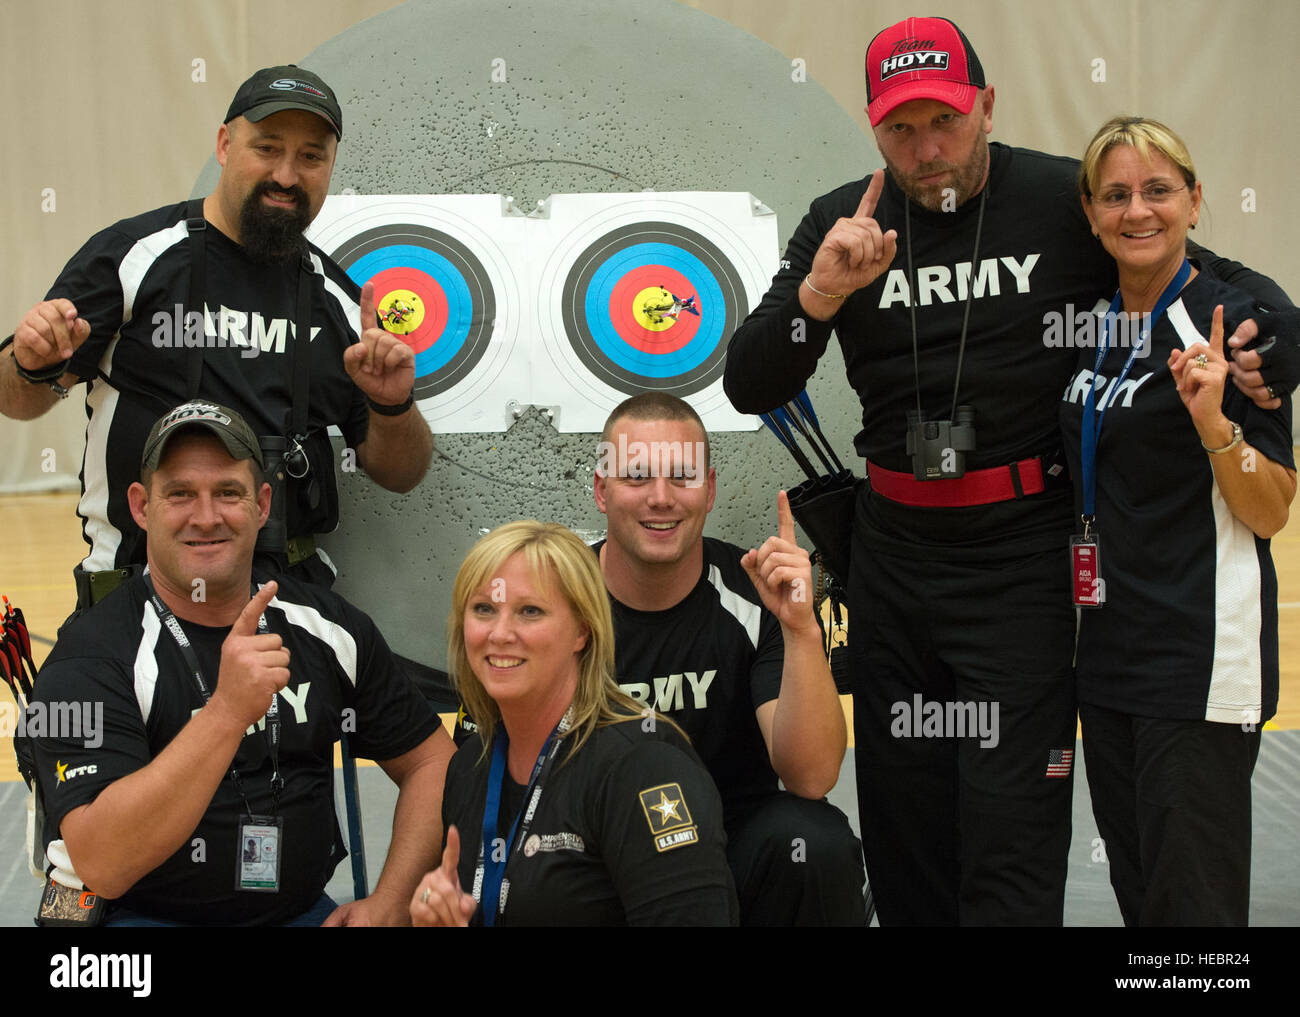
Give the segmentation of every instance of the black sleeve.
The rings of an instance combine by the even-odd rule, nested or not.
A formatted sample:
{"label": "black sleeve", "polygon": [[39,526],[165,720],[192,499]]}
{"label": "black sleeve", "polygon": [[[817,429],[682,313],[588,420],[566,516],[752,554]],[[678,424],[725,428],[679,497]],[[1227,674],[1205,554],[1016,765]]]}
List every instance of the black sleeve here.
{"label": "black sleeve", "polygon": [[783,404],[799,393],[816,370],[817,362],[826,349],[833,326],[833,322],[820,322],[808,316],[799,301],[798,291],[833,220],[822,208],[819,200],[811,208],[788,243],[780,268],[763,298],[730,339],[724,370],[724,390],[735,409],[745,413],[763,413]]}
{"label": "black sleeve", "polygon": [[347,420],[340,424],[340,430],[348,447],[355,449],[365,442],[368,435],[369,413],[369,407],[364,394],[359,387],[353,386],[353,396],[349,407]]}
{"label": "black sleeve", "polygon": [[1275,410],[1262,410],[1233,387],[1233,389],[1243,408],[1236,418],[1229,412],[1225,398],[1225,412],[1231,419],[1240,419],[1245,440],[1254,448],[1269,459],[1292,471],[1296,468],[1292,432],[1293,408],[1291,395],[1280,396],[1282,406]]}
{"label": "black sleeve", "polygon": [[46,294],[45,301],[60,298],[71,300],[79,316],[91,324],[91,333],[84,343],[76,350],[69,364],[69,369],[83,380],[95,377],[103,354],[123,323],[125,311],[125,300],[119,273],[121,263],[134,241],[110,227],[92,236],[67,263]]}
{"label": "black sleeve", "polygon": [[479,729],[473,718],[469,715],[463,702],[458,699],[458,709],[452,735],[454,745],[459,748],[476,735]]}
{"label": "black sleeve", "polygon": [[368,432],[369,410],[364,394],[352,381],[343,364],[342,353],[349,346],[359,341],[359,303],[361,289],[347,273],[318,248],[312,247],[312,254],[320,260],[327,315],[331,328],[337,330],[339,358],[331,367],[341,381],[348,386],[350,397],[344,419],[331,421],[338,426],[348,447],[355,448],[364,442]]}
{"label": "black sleeve", "polygon": [[[369,415],[369,407],[363,391],[353,383],[351,392],[352,396],[346,420],[340,424],[340,430],[349,446],[354,449],[363,443],[368,435]],[[350,278],[345,278],[348,287],[346,291],[351,298],[359,303],[360,291]],[[347,346],[359,341],[359,335],[348,321],[347,330],[348,339]],[[340,361],[339,369],[346,377],[346,370]]]}
{"label": "black sleeve", "polygon": [[1262,359],[1260,373],[1264,383],[1280,393],[1293,391],[1300,383],[1300,310],[1292,308],[1275,311],[1256,313],[1255,320],[1260,330],[1259,337],[1245,348],[1258,348]]}
{"label": "black sleeve", "polygon": [[1197,258],[1199,264],[1212,276],[1245,292],[1253,299],[1255,306],[1254,318],[1259,328],[1259,338],[1245,349],[1259,348],[1262,360],[1260,372],[1265,384],[1272,386],[1280,393],[1293,391],[1300,383],[1300,313],[1283,290],[1271,279],[1235,261],[1222,258],[1188,240],[1188,255]]}
{"label": "black sleeve", "polygon": [[357,643],[357,685],[355,699],[356,719],[355,732],[349,732],[354,755],[379,760],[392,759],[418,746],[441,726],[441,720],[393,655],[382,635],[369,617],[350,605],[345,605],[346,623]]}
{"label": "black sleeve", "polygon": [[35,686],[28,717],[29,732],[40,717],[41,735],[33,738],[37,772],[45,804],[47,841],[56,838],[62,819],[74,809],[92,802],[108,785],[148,765],[152,759],[148,737],[131,676],[124,665],[100,659],[65,657],[45,665]]}
{"label": "black sleeve", "polygon": [[[1277,410],[1263,410],[1244,395],[1229,379],[1225,384],[1222,406],[1224,414],[1241,425],[1245,441],[1261,454],[1289,469],[1295,469],[1292,429],[1292,401],[1289,395],[1281,394],[1282,405]],[[1231,296],[1225,297],[1224,320],[1225,335],[1229,335],[1243,319],[1251,313],[1249,295],[1241,293],[1234,307]],[[1209,334],[1211,322],[1202,322],[1204,333]]]}
{"label": "black sleeve", "polygon": [[783,633],[779,621],[774,614],[764,608],[761,614],[759,633],[759,643],[750,672],[750,683],[752,702],[755,709],[779,697],[784,667],[784,646]]}
{"label": "black sleeve", "polygon": [[1196,259],[1202,268],[1215,278],[1245,292],[1251,296],[1260,311],[1295,309],[1286,293],[1271,279],[1235,261],[1221,257],[1211,251],[1196,244],[1189,239],[1187,243],[1188,256]]}
{"label": "black sleeve", "polygon": [[666,742],[645,738],[612,767],[595,801],[593,821],[600,834],[603,856],[630,926],[721,926],[737,924],[738,906],[726,855],[721,802],[715,786],[701,764]]}

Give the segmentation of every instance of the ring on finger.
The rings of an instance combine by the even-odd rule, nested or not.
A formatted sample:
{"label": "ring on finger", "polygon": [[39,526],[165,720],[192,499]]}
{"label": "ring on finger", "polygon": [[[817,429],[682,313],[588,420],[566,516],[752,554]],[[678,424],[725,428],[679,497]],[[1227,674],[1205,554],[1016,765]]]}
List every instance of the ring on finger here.
{"label": "ring on finger", "polygon": [[1199,354],[1194,359],[1195,365],[1200,368],[1205,368],[1208,363],[1208,357],[1204,354]]}
{"label": "ring on finger", "polygon": [[431,887],[426,887],[423,892],[420,898],[421,903],[426,905],[431,893]]}
{"label": "ring on finger", "polygon": [[1276,399],[1277,395],[1273,387],[1271,386],[1266,386],[1266,390],[1270,399]]}

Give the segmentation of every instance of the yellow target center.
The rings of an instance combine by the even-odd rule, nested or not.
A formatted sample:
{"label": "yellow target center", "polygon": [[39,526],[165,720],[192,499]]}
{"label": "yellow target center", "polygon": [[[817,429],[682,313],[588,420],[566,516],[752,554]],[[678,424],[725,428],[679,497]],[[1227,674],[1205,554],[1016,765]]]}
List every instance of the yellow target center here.
{"label": "yellow target center", "polygon": [[640,325],[648,330],[658,332],[666,331],[676,323],[675,315],[680,309],[670,291],[658,286],[651,286],[640,291],[634,298],[634,318]]}
{"label": "yellow target center", "polygon": [[393,334],[406,335],[417,329],[423,320],[425,312],[423,302],[420,297],[408,289],[394,289],[383,296],[375,308],[382,328]]}

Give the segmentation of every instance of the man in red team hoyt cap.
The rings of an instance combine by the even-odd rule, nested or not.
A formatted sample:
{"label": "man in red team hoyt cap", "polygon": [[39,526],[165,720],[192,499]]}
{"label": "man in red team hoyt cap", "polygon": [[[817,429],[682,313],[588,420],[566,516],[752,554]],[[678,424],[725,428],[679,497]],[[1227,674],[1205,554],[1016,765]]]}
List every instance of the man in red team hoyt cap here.
{"label": "man in red team hoyt cap", "polygon": [[[863,428],[854,441],[872,482],[859,491],[854,520],[849,596],[857,790],[867,869],[883,924],[1061,924],[1069,838],[1076,716],[1072,661],[1074,625],[1066,546],[1073,524],[1072,493],[1059,448],[1058,405],[1079,351],[1044,344],[1044,321],[1069,303],[1088,308],[1117,287],[1113,262],[1092,236],[1078,198],[1078,161],[988,142],[995,96],[973,47],[957,26],[942,18],[908,18],[875,35],[866,53],[867,114],[886,167],[817,199],[793,235],[768,293],[730,340],[724,386],[736,409],[757,414],[784,404],[805,386],[834,331],[839,338],[849,381],[861,398]],[[1201,264],[1274,308],[1290,304],[1270,280],[1197,248]],[[1233,372],[1239,386],[1263,406],[1274,401],[1264,385],[1296,382],[1258,373],[1259,355],[1238,353]]]}
{"label": "man in red team hoyt cap", "polygon": [[941,18],[910,18],[879,33],[868,47],[866,62],[868,115],[873,128],[893,109],[906,102],[919,99],[932,99],[950,106],[963,114],[969,114],[980,91],[986,87],[982,66],[968,40],[955,24]]}

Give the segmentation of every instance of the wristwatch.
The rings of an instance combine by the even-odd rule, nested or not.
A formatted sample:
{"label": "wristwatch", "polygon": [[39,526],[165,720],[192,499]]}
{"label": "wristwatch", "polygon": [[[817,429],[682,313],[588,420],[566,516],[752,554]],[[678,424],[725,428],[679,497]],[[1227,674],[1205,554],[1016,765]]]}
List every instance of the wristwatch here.
{"label": "wristwatch", "polygon": [[369,407],[375,413],[386,416],[400,416],[410,409],[414,403],[413,388],[405,400],[398,404],[379,404],[366,396]]}

